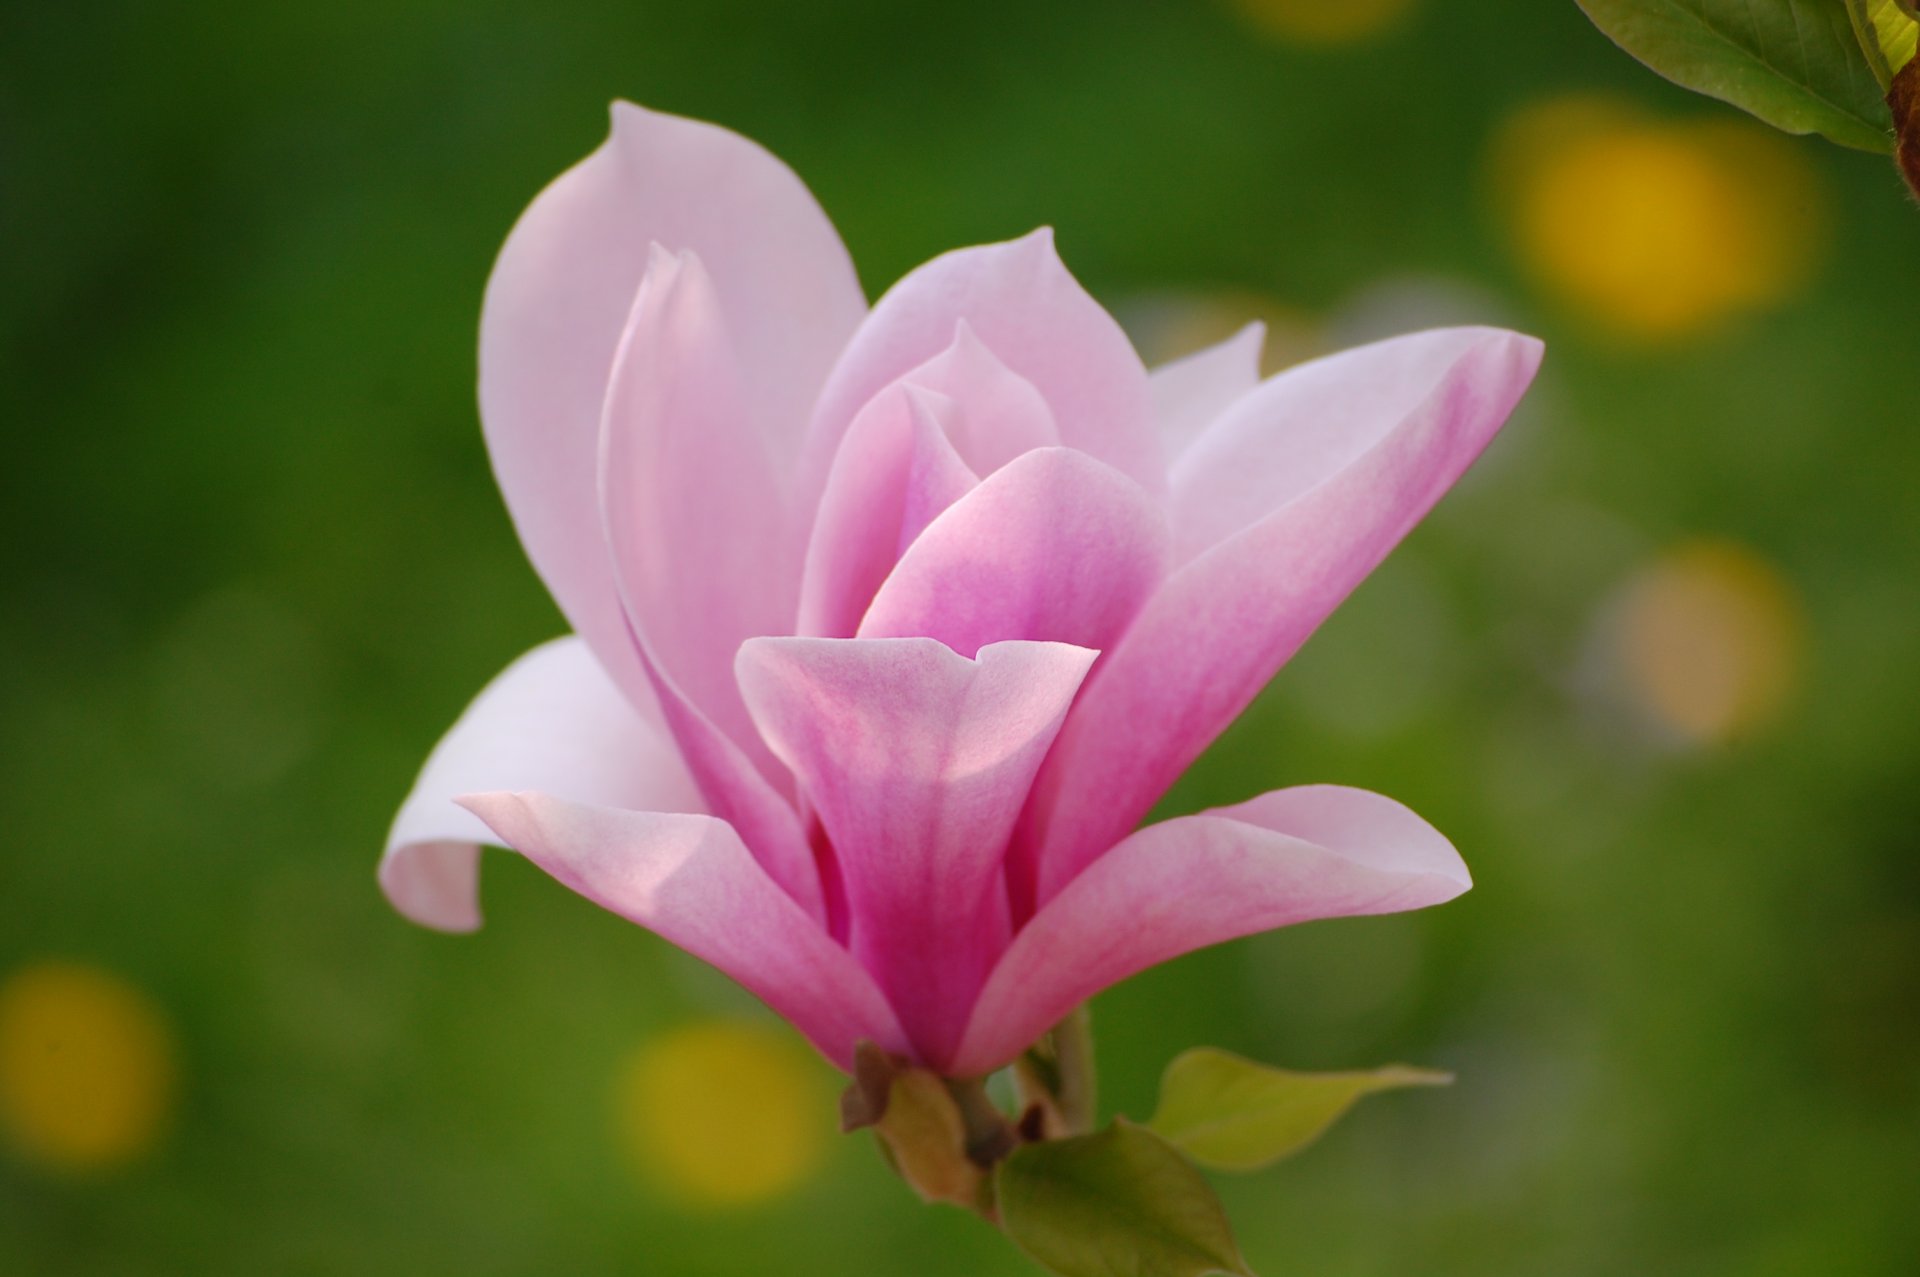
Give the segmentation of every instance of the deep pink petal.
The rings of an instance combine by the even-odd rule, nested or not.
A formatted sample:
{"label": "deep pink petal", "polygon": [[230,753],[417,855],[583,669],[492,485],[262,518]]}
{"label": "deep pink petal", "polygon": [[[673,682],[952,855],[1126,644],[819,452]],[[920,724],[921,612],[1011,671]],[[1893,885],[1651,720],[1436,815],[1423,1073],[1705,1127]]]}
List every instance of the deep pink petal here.
{"label": "deep pink petal", "polygon": [[394,907],[414,921],[444,930],[467,931],[480,926],[477,890],[479,844],[491,840],[484,824],[452,800],[474,790],[524,787],[546,789],[582,801],[658,811],[696,813],[704,810],[699,794],[651,705],[643,716],[614,685],[583,642],[569,636],[537,647],[514,662],[483,690],[434,749],[393,824],[379,870],[380,883]]}
{"label": "deep pink petal", "polygon": [[626,692],[643,702],[648,695],[611,580],[595,497],[597,439],[609,370],[647,261],[650,243],[698,252],[710,272],[742,360],[755,371],[748,395],[756,418],[791,457],[824,376],[866,309],[851,264],[832,227],[797,177],[758,145],[716,126],[653,113],[622,103],[614,106],[611,136],[597,151],[547,187],[520,219],[500,254],[488,285],[480,340],[480,402],[493,467],[524,546],[564,614]]}
{"label": "deep pink petal", "polygon": [[1266,326],[1256,320],[1222,342],[1154,369],[1149,378],[1156,423],[1171,472],[1188,446],[1231,406],[1257,385]]}
{"label": "deep pink petal", "polygon": [[730,825],[710,816],[659,814],[572,803],[539,793],[489,793],[466,796],[462,801],[504,841],[574,891],[648,929],[729,975],[794,1025],[840,1068],[850,1068],[854,1046],[864,1038],[897,1053],[907,1049],[907,1039],[873,979],[765,874]]}
{"label": "deep pink petal", "polygon": [[948,253],[911,272],[879,301],[830,375],[813,418],[808,456],[811,490],[818,489],[845,429],[864,405],[889,384],[948,349],[962,320],[993,355],[1036,389],[1053,414],[1061,442],[1104,460],[1154,493],[1165,491],[1164,464],[1153,425],[1145,370],[1119,326],[1075,281],[1056,256],[1050,231],[1041,230],[1018,241]]}
{"label": "deep pink petal", "polygon": [[952,399],[902,382],[880,393],[861,411],[843,440],[827,484],[809,544],[799,610],[798,634],[851,638],[877,590],[905,548],[933,518],[980,481],[955,450],[946,431],[958,414]]}
{"label": "deep pink petal", "polygon": [[877,593],[858,631],[861,637],[932,637],[968,657],[986,644],[1007,639],[1058,641],[1098,649],[1117,639],[1164,575],[1168,548],[1166,520],[1160,505],[1128,477],[1082,453],[1064,447],[1030,451],[996,472],[933,521],[910,547]]}
{"label": "deep pink petal", "polygon": [[1150,826],[1117,845],[1065,888],[1022,929],[984,987],[951,1070],[959,1077],[985,1074],[1008,1062],[1087,998],[1141,970],[1196,949],[1245,935],[1316,919],[1403,911],[1443,902],[1469,889],[1471,878],[1450,843],[1411,811],[1380,795],[1336,786],[1308,786],[1269,793],[1244,804]]}
{"label": "deep pink petal", "polygon": [[974,995],[1010,935],[1001,854],[1033,776],[1096,652],[1057,643],[991,644],[971,661],[930,640],[762,638],[742,647],[738,673],[749,705],[771,747],[792,768],[830,838],[847,888],[851,950],[876,977],[900,1015],[919,1060],[940,1069],[956,1044]]}
{"label": "deep pink petal", "polygon": [[[1347,365],[1355,410],[1344,418],[1358,443],[1347,447],[1321,417],[1276,419],[1266,436],[1247,425],[1269,401],[1292,411],[1304,403],[1337,419],[1339,396],[1294,394],[1283,385],[1294,377],[1319,378],[1311,367],[1283,375],[1242,401],[1185,454],[1176,484],[1188,545],[1208,530],[1239,523],[1250,504],[1215,456],[1231,441],[1241,465],[1272,478],[1284,503],[1247,523],[1173,572],[1085,687],[1041,776],[1017,842],[1018,873],[1038,865],[1035,900],[1043,903],[1136,825],[1167,786],[1244,707],[1327,616],[1434,504],[1489,442],[1531,380],[1542,351],[1537,340],[1501,331],[1477,330],[1454,337],[1452,360],[1417,364],[1429,379],[1390,398],[1397,415],[1363,411],[1390,399],[1366,379],[1383,371],[1365,359]],[[1293,471],[1266,466],[1259,453],[1264,443],[1310,472],[1314,485],[1302,491]],[[1222,508],[1214,514],[1197,497],[1205,476]],[[1016,879],[1016,905],[1025,905],[1024,884]],[[1288,443],[1295,433],[1307,437],[1307,447]]]}
{"label": "deep pink petal", "polygon": [[714,813],[734,825],[771,876],[817,917],[822,907],[819,878],[793,808],[773,786],[789,784],[787,773],[765,748],[741,701],[731,665],[743,639],[789,628],[798,584],[796,539],[790,534],[782,493],[745,410],[742,381],[716,295],[698,257],[661,250],[643,283],[613,368],[603,419],[600,492],[607,548],[635,643],[668,725]]}

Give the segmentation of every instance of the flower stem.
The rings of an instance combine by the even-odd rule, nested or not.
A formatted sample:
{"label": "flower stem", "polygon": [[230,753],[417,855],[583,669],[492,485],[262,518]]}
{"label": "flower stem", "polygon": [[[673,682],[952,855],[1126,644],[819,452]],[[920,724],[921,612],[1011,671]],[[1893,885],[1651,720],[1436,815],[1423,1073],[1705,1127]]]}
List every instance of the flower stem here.
{"label": "flower stem", "polygon": [[1097,1078],[1089,1007],[1084,1002],[1056,1027],[1052,1034],[1056,1066],[1059,1079],[1057,1097],[1061,1115],[1071,1134],[1085,1134],[1093,1131],[1097,1123]]}

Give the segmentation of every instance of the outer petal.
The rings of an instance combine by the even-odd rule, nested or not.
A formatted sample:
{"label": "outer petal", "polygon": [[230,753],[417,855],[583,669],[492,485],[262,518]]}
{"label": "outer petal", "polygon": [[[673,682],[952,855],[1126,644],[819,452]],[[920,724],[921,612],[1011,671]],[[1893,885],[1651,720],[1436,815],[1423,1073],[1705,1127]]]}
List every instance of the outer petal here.
{"label": "outer petal", "polygon": [[603,419],[600,494],[607,547],[637,646],[666,719],[713,812],[734,825],[771,875],[810,911],[821,907],[819,880],[793,811],[773,786],[789,780],[754,731],[732,676],[732,660],[744,638],[787,629],[797,589],[797,544],[786,528],[781,493],[748,418],[717,296],[697,257],[659,252],[640,291],[611,378]]}
{"label": "outer petal", "polygon": [[933,518],[980,482],[954,449],[947,431],[959,412],[950,398],[902,382],[880,393],[863,409],[846,434],[829,477],[809,544],[799,612],[798,633],[811,636],[852,637],[874,595],[903,552]]}
{"label": "outer petal", "polygon": [[709,268],[744,359],[756,370],[752,402],[757,420],[785,424],[793,447],[827,370],[864,312],[864,302],[844,247],[815,202],[789,170],[757,145],[718,127],[645,111],[623,103],[614,106],[612,134],[603,146],[548,187],[522,216],[501,252],[488,285],[480,339],[480,407],[494,467],[523,544],[565,615],[628,693],[644,701],[645,684],[630,646],[605,555],[595,500],[596,446],[608,372],[653,242],[698,252]]}
{"label": "outer petal", "polygon": [[1158,504],[1122,473],[1067,447],[1031,451],[992,475],[933,521],[909,548],[877,594],[859,629],[860,637],[933,637],[967,657],[988,643],[1008,639],[1051,640],[1099,649],[1118,637],[1165,573],[1168,539],[1165,517]]}
{"label": "outer petal", "polygon": [[446,930],[469,931],[481,925],[476,891],[479,844],[491,840],[483,823],[452,800],[476,789],[533,786],[612,806],[690,813],[704,811],[699,794],[660,724],[638,713],[605,674],[581,639],[567,636],[531,650],[490,683],[436,747],[393,824],[379,871],[381,885],[394,906],[413,921]]}
{"label": "outer petal", "polygon": [[1540,343],[1499,329],[1455,328],[1419,332],[1340,352],[1290,369],[1238,399],[1185,450],[1170,475],[1178,561],[1185,562],[1329,480],[1442,398],[1451,410],[1470,415],[1487,434],[1504,422],[1537,367]]}
{"label": "outer petal", "polygon": [[[1315,429],[1316,446],[1291,450],[1300,465],[1318,464],[1316,484],[1304,491],[1281,475],[1284,503],[1175,570],[1085,688],[1038,783],[1018,841],[1016,906],[1026,905],[1024,875],[1037,864],[1036,901],[1043,903],[1132,828],[1167,786],[1244,707],[1334,608],[1423,516],[1492,438],[1536,371],[1542,347],[1531,338],[1491,329],[1461,334],[1451,363],[1429,368],[1430,382],[1399,397],[1400,417],[1355,417],[1359,447],[1341,447]],[[1280,377],[1242,402],[1182,459],[1182,476],[1199,474],[1202,450],[1216,450],[1214,439],[1250,439],[1243,424],[1270,397],[1289,402],[1279,386],[1302,371]],[[1189,500],[1177,507],[1189,530],[1212,519]],[[1281,421],[1271,442],[1287,453],[1285,426],[1313,430],[1312,422]],[[1223,507],[1239,497],[1222,483],[1216,490]],[[1259,466],[1251,447],[1238,453],[1250,468]],[[1373,403],[1365,386],[1355,386],[1358,403]],[[1179,492],[1196,492],[1197,479],[1185,477]]]}
{"label": "outer petal", "polygon": [[962,319],[1000,360],[1036,388],[1054,415],[1061,442],[1102,459],[1156,493],[1164,491],[1164,465],[1153,427],[1145,370],[1119,326],[1076,282],[1055,255],[1050,231],[1043,229],[1018,241],[948,253],[911,272],[881,299],[832,371],[813,418],[808,461],[816,491],[844,431],[863,405],[884,387],[946,349]]}
{"label": "outer petal", "polygon": [[1272,792],[1240,805],[1154,825],[1131,836],[1080,875],[1027,924],[989,978],[952,1065],[955,1076],[982,1075],[1008,1062],[1087,997],[1147,967],[1220,941],[1309,920],[1420,909],[1455,897],[1472,885],[1466,870],[1448,840],[1407,809],[1380,795],[1334,786],[1310,786]]}
{"label": "outer petal", "polygon": [[1155,420],[1170,467],[1176,467],[1186,448],[1217,418],[1257,384],[1266,325],[1255,320],[1225,341],[1154,369],[1149,377]]}
{"label": "outer petal", "polygon": [[836,851],[851,908],[851,950],[877,978],[902,1018],[918,1059],[940,1069],[957,1043],[974,996],[1010,934],[1000,857],[1032,778],[1096,653],[1062,644],[999,643],[969,661],[931,640],[766,639],[753,640],[740,651],[739,676],[749,704],[768,742],[798,775]]}
{"label": "outer petal", "polygon": [[572,890],[643,926],[729,975],[791,1022],[840,1068],[850,1068],[854,1047],[863,1037],[897,1053],[907,1047],[897,1021],[869,975],[765,875],[732,828],[713,817],[644,813],[571,803],[538,793],[472,794],[462,801],[503,839]]}

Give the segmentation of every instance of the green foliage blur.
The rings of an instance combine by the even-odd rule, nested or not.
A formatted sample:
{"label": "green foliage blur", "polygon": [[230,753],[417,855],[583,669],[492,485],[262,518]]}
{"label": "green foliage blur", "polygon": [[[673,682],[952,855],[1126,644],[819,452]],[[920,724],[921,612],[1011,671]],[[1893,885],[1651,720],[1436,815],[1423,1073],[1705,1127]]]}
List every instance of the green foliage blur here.
{"label": "green foliage blur", "polygon": [[[322,6],[26,0],[0,10],[0,369],[6,500],[0,503],[0,976],[55,959],[105,970],[150,998],[174,1043],[179,1085],[150,1141],[113,1165],[60,1167],[0,1129],[0,1272],[21,1277],[160,1274],[1024,1274],[1006,1240],[959,1211],[919,1207],[862,1138],[839,1139],[791,1190],[745,1204],[691,1203],[643,1166],[617,1090],[623,1059],[676,1026],[762,1014],[726,982],[503,854],[485,864],[486,929],[459,939],[415,929],[387,909],[372,879],[386,825],[427,751],[487,678],[562,623],[519,551],[490,477],[471,402],[478,300],[494,251],[535,191],[600,141],[612,97],[725,123],[788,160],[838,223],[872,296],[927,256],[1052,223],[1068,266],[1142,334],[1215,310],[1269,308],[1310,349],[1442,321],[1497,321],[1545,336],[1549,362],[1530,403],[1482,463],[1162,805],[1171,814],[1312,780],[1364,785],[1404,800],[1456,840],[1479,884],[1460,901],[1414,916],[1321,923],[1215,949],[1142,976],[1096,1003],[1108,1106],[1145,1119],[1164,1063],[1200,1042],[1291,1068],[1364,1068],[1399,1060],[1458,1073],[1455,1087],[1374,1098],[1297,1159],[1219,1185],[1256,1271],[1307,1275],[1910,1274],[1920,1270],[1920,321],[1920,217],[1883,159],[1783,138],[1813,254],[1795,285],[1718,323],[1618,332],[1541,272],[1503,194],[1498,141],[1530,106],[1574,92],[1686,127],[1741,117],[1656,80],[1597,33],[1570,0],[1425,0],[1345,45],[1295,40],[1254,16],[1262,0],[983,3],[341,0]],[[1702,660],[1739,662],[1742,624],[1776,627],[1768,708],[1710,724],[1671,709],[1703,676],[1659,664],[1705,630],[1645,580],[1678,547],[1732,544],[1773,593]],[[809,1063],[823,1110],[837,1081]]]}

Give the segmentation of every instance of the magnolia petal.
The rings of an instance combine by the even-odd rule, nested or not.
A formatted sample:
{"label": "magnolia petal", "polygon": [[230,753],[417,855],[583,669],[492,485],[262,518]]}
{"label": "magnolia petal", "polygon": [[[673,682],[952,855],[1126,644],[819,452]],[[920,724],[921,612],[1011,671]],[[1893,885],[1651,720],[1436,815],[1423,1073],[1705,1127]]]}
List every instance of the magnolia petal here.
{"label": "magnolia petal", "polygon": [[738,669],[748,704],[773,750],[791,767],[832,843],[851,907],[850,949],[885,988],[921,1061],[939,1071],[956,1044],[975,994],[1010,933],[1000,856],[1035,773],[1096,653],[1064,644],[1011,642],[989,645],[972,661],[931,640],[761,638],[742,647]]}
{"label": "magnolia petal", "polygon": [[617,103],[608,141],[538,195],[508,237],[488,283],[480,339],[480,407],[492,463],[522,543],[573,629],[587,641],[623,689],[641,703],[648,696],[607,563],[595,497],[597,440],[610,367],[654,242],[700,253],[733,328],[741,358],[755,370],[750,397],[756,421],[786,428],[788,456],[798,446],[806,414],[832,362],[865,312],[864,302],[849,259],[831,225],[798,178],[761,147],[722,128]]}
{"label": "magnolia petal", "polygon": [[731,672],[734,654],[745,638],[789,629],[797,596],[799,563],[779,482],[746,408],[743,386],[752,377],[736,361],[717,293],[698,256],[656,250],[613,365],[602,418],[599,495],[618,588],[634,627],[658,669],[722,731],[776,775],[748,719]]}
{"label": "magnolia petal", "polygon": [[1271,792],[1246,803],[1149,826],[1110,850],[1043,907],[1019,933],[984,987],[951,1070],[957,1077],[985,1074],[1007,1063],[1087,998],[1147,967],[1215,943],[1308,920],[1403,911],[1443,902],[1469,889],[1472,879],[1449,841],[1408,809],[1380,795],[1337,786],[1308,786]]}
{"label": "magnolia petal", "polygon": [[955,448],[974,473],[986,476],[1030,449],[1058,445],[1062,440],[1052,411],[1036,386],[1004,364],[979,338],[965,319],[959,320],[951,344],[938,355],[906,375],[904,382],[942,394],[954,403],[957,412],[946,428]]}
{"label": "magnolia petal", "polygon": [[1224,341],[1154,369],[1148,378],[1155,420],[1169,466],[1176,468],[1184,451],[1213,421],[1258,384],[1266,325],[1255,320]]}
{"label": "magnolia petal", "polygon": [[897,1020],[868,973],[763,872],[733,828],[711,816],[649,813],[567,802],[545,794],[499,792],[469,795],[462,800],[501,839],[572,890],[646,928],[727,974],[789,1021],[840,1068],[850,1070],[855,1046],[864,1039],[898,1053],[908,1046]]}
{"label": "magnolia petal", "polygon": [[745,637],[787,629],[797,584],[792,539],[785,531],[780,495],[763,450],[754,447],[719,301],[698,257],[659,250],[635,300],[633,314],[613,369],[602,423],[600,497],[608,551],[635,645],[663,715],[712,811],[734,827],[772,877],[815,917],[825,916],[819,875],[792,807],[775,787],[790,783],[753,728],[732,677],[732,659]]}
{"label": "magnolia petal", "polygon": [[950,252],[909,273],[878,302],[829,376],[813,418],[807,462],[817,490],[841,437],[856,414],[880,390],[948,348],[961,321],[1007,367],[1033,385],[1050,410],[1063,443],[1106,461],[1155,494],[1165,491],[1164,464],[1154,432],[1145,370],[1118,324],[1080,286],[1056,256],[1050,231],[1042,229],[1018,241]]}
{"label": "magnolia petal", "polygon": [[1471,415],[1489,431],[1502,424],[1530,380],[1538,359],[1539,343],[1502,330],[1470,327],[1424,331],[1350,349],[1288,369],[1239,398],[1185,450],[1169,474],[1178,563],[1186,562],[1337,475],[1438,399],[1454,411]]}
{"label": "magnolia petal", "polygon": [[606,805],[694,813],[704,810],[699,794],[660,723],[639,713],[614,685],[582,640],[571,636],[546,643],[519,658],[488,685],[436,746],[394,821],[379,870],[379,880],[392,905],[413,921],[443,930],[468,931],[480,926],[477,890],[479,845],[492,839],[483,823],[452,800],[459,795],[488,788],[535,787]]}
{"label": "magnolia petal", "polygon": [[[1294,449],[1299,464],[1319,464],[1318,481],[1304,492],[1283,475],[1274,476],[1291,498],[1175,570],[1144,608],[1083,691],[1041,776],[1017,841],[1016,906],[1045,901],[1135,826],[1170,783],[1253,698],[1322,621],[1424,515],[1489,442],[1528,384],[1540,361],[1541,344],[1521,334],[1473,329],[1456,340],[1452,362],[1435,367],[1422,396],[1405,395],[1398,419],[1358,419],[1363,446]],[[1192,492],[1201,473],[1219,477],[1209,458],[1231,441],[1248,441],[1238,453],[1250,469],[1261,467],[1243,422],[1269,397],[1265,388],[1244,399],[1182,458],[1181,493]],[[1197,516],[1191,503],[1180,507],[1190,534]],[[1024,874],[1038,871],[1029,897]],[[1235,499],[1219,484],[1222,505]]]}
{"label": "magnolia petal", "polygon": [[1044,448],[1027,453],[995,473],[933,521],[906,552],[878,592],[858,631],[862,638],[931,636],[967,657],[998,639],[1053,640],[1098,649],[1117,639],[1164,575],[1168,545],[1166,519],[1158,503],[1125,475],[1071,448]]}
{"label": "magnolia petal", "polygon": [[799,634],[849,638],[902,552],[931,520],[980,481],[954,449],[947,431],[958,411],[950,398],[900,382],[877,396],[859,414],[843,439],[826,486],[808,548],[799,609]]}

